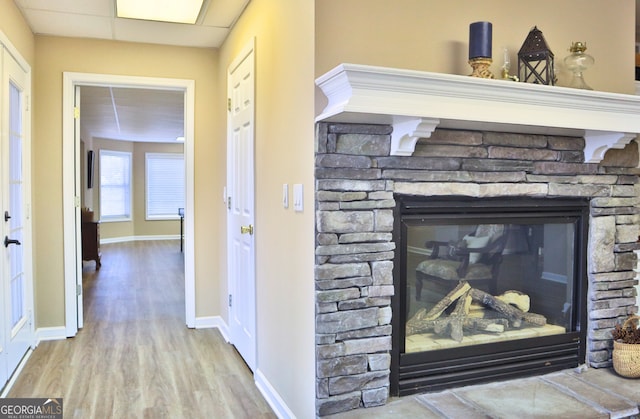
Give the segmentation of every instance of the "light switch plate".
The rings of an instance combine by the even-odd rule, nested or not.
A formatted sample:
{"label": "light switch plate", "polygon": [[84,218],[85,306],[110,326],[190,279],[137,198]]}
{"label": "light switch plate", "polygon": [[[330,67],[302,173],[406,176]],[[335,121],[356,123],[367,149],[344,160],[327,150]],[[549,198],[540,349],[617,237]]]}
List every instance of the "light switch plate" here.
{"label": "light switch plate", "polygon": [[282,200],[283,206],[285,209],[289,207],[289,201],[288,184],[283,184],[282,196]]}
{"label": "light switch plate", "polygon": [[301,184],[295,184],[294,183],[293,188],[294,210],[297,212],[302,212],[303,210],[303,185]]}

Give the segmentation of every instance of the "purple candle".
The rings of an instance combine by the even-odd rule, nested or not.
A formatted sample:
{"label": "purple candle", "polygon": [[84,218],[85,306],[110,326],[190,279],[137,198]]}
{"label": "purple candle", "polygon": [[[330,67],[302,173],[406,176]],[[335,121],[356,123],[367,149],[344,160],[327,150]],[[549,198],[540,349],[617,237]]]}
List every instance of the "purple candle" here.
{"label": "purple candle", "polygon": [[469,59],[481,57],[486,58],[492,58],[492,22],[475,22],[470,24],[469,43]]}

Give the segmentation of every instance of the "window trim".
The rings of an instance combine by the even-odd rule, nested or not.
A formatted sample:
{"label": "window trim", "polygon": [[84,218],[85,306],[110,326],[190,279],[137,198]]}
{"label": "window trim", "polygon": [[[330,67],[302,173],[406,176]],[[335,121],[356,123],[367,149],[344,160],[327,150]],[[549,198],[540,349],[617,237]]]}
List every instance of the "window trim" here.
{"label": "window trim", "polygon": [[102,211],[102,202],[103,190],[102,177],[100,176],[100,182],[99,204],[100,210],[100,221],[108,223],[111,222],[128,222],[133,220],[133,153],[129,151],[123,151],[104,149],[99,149],[100,154],[99,158],[100,164],[100,175],[102,174],[103,167],[102,166],[102,155],[108,155],[122,157],[127,157],[129,169],[128,190],[128,215],[123,215],[105,216]]}

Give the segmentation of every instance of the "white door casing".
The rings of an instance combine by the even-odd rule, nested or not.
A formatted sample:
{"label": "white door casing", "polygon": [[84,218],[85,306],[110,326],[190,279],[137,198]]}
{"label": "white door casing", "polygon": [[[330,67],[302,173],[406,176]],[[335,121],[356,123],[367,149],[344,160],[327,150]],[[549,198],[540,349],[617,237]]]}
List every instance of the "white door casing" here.
{"label": "white door casing", "polygon": [[0,272],[0,388],[4,385],[34,342],[33,305],[32,251],[30,157],[31,153],[30,142],[30,99],[31,73],[27,64],[18,62],[15,55],[4,48],[0,48],[1,63],[0,110],[0,201],[1,205]]}
{"label": "white door casing", "polygon": [[255,229],[254,177],[255,65],[254,60],[255,43],[253,39],[229,66],[228,76],[227,164],[228,246],[229,328],[230,339],[252,371],[256,371],[257,361],[255,257],[255,235],[260,233]]}
{"label": "white door casing", "polygon": [[184,105],[185,135],[184,147],[186,191],[185,189],[184,248],[185,272],[185,322],[187,327],[196,327],[195,288],[194,221],[194,181],[195,84],[194,80],[85,73],[63,72],[63,242],[65,294],[65,337],[75,336],[82,321],[78,316],[82,314],[78,308],[78,284],[82,282],[78,275],[82,268],[80,234],[80,217],[75,215],[79,212],[80,198],[80,190],[76,191],[77,177],[76,164],[79,168],[79,144],[76,144],[74,110],[76,86],[106,86],[130,88],[138,88],[185,91]]}
{"label": "white door casing", "polygon": [[[82,196],[82,189],[80,169],[82,165],[79,160],[80,156],[80,141],[81,135],[80,116],[79,112],[81,104],[81,86],[75,86],[74,97],[74,110],[78,110],[74,114],[74,145],[76,149],[73,154],[77,157],[74,162],[74,194],[77,198]],[[80,245],[76,248],[76,253],[81,262],[76,265],[76,271],[75,275],[76,281],[76,305],[77,309],[76,318],[77,329],[83,328],[84,324],[82,277],[82,256],[81,231],[79,227],[76,231],[75,241]],[[77,205],[74,212],[76,218],[75,222],[76,226],[81,224],[81,207]]]}

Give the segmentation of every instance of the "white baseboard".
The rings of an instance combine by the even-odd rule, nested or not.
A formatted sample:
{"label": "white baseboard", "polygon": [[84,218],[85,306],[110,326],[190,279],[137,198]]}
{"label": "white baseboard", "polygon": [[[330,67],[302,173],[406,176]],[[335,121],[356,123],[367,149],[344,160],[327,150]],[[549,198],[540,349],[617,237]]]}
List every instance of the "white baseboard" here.
{"label": "white baseboard", "polygon": [[283,419],[295,419],[296,417],[283,400],[274,388],[273,388],[260,369],[257,369],[254,375],[255,386],[257,387],[278,418]]}
{"label": "white baseboard", "polygon": [[36,329],[35,333],[36,341],[36,346],[40,341],[57,340],[63,340],[67,338],[66,329],[63,325],[59,327],[50,327],[40,328]]}
{"label": "white baseboard", "polygon": [[195,328],[198,329],[213,328],[217,328],[220,332],[227,343],[230,341],[228,337],[229,335],[228,326],[224,320],[221,316],[209,316],[207,317],[197,317],[196,319]]}
{"label": "white baseboard", "polygon": [[109,238],[100,238],[100,244],[120,243],[125,242],[143,241],[166,240],[179,240],[181,235],[148,235],[146,236],[128,236]]}

